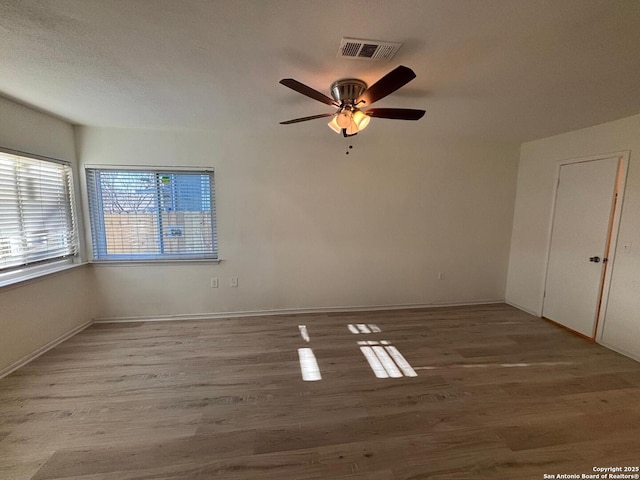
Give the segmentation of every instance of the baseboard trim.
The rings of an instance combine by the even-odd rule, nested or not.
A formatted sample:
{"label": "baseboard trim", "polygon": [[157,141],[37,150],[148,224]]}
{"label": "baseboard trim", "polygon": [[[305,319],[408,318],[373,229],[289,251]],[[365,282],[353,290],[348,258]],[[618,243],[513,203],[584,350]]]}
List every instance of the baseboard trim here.
{"label": "baseboard trim", "polygon": [[27,364],[34,360],[48,351],[84,330],[92,324],[94,320],[90,320],[78,326],[60,336],[10,365],[0,370],[0,379],[1,379]]}
{"label": "baseboard trim", "polygon": [[640,356],[639,354],[635,352],[631,352],[624,349],[619,348],[610,344],[606,342],[600,341],[595,342],[611,350],[615,351],[615,352],[628,357],[639,362],[640,362]]}
{"label": "baseboard trim", "polygon": [[518,309],[523,311],[526,313],[530,314],[539,318],[541,318],[541,313],[529,309],[512,302],[505,300],[504,303]]}
{"label": "baseboard trim", "polygon": [[364,306],[313,307],[307,308],[263,310],[224,312],[217,312],[194,314],[184,314],[149,316],[121,317],[103,317],[94,319],[94,323],[119,323],[142,322],[160,321],[193,320],[223,319],[232,318],[313,314],[361,312],[374,311],[418,309],[471,306],[478,305],[504,304],[504,299],[484,300],[470,302],[456,303],[408,304]]}
{"label": "baseboard trim", "polygon": [[596,343],[595,338],[589,336],[577,331],[558,322],[543,316],[542,319],[552,324],[557,327],[566,331],[587,341],[591,343]]}

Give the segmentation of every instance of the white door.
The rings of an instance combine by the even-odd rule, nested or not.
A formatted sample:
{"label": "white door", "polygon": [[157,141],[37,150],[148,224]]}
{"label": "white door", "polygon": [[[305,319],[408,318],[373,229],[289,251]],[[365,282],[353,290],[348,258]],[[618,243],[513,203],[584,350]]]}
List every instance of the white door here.
{"label": "white door", "polygon": [[607,247],[614,204],[619,157],[561,165],[557,192],[543,307],[543,316],[590,338],[595,336],[596,319],[599,307]]}

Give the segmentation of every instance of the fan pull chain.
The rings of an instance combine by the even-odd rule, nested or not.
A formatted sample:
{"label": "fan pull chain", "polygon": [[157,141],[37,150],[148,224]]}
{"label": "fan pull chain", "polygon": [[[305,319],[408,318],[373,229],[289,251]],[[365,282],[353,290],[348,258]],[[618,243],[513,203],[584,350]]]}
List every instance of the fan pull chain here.
{"label": "fan pull chain", "polygon": [[349,143],[347,151],[346,150],[345,154],[348,155],[350,154],[350,150],[353,149],[352,141],[350,137],[348,143]]}

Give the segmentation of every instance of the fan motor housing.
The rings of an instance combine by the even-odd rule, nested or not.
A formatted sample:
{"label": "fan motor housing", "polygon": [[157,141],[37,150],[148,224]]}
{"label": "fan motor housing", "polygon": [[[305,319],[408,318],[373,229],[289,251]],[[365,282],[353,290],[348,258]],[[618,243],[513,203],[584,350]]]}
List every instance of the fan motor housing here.
{"label": "fan motor housing", "polygon": [[333,83],[331,87],[331,95],[336,101],[342,105],[353,105],[357,99],[366,91],[367,87],[366,83],[358,79],[342,79]]}

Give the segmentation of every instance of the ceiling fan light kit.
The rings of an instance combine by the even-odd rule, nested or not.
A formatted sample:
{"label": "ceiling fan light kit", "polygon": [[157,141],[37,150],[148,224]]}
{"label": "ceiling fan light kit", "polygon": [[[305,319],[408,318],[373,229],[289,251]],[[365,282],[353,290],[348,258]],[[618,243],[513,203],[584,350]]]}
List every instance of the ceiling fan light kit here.
{"label": "ceiling fan light kit", "polygon": [[366,107],[397,90],[415,78],[415,74],[409,67],[400,66],[387,74],[370,87],[360,79],[343,79],[332,83],[330,91],[333,99],[291,78],[280,80],[281,84],[315,100],[337,108],[337,112],[310,116],[281,122],[281,124],[291,124],[320,118],[333,117],[327,125],[337,133],[342,133],[344,137],[356,135],[360,131],[366,128],[372,117],[403,120],[418,120],[424,116],[425,110],[393,108],[382,108],[361,110],[361,107]]}
{"label": "ceiling fan light kit", "polygon": [[370,117],[358,109],[350,110],[346,109],[336,115],[333,120],[328,123],[329,127],[337,133],[342,133],[343,129],[347,131],[345,136],[351,136],[356,134],[366,128],[370,121]]}

